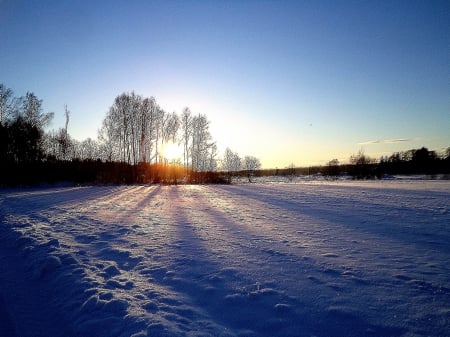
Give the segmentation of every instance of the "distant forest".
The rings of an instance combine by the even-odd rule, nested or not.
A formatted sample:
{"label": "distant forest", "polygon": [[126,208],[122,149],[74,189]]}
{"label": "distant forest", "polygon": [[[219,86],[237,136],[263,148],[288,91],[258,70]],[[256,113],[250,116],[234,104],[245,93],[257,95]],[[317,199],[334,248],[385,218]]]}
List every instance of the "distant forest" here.
{"label": "distant forest", "polygon": [[[0,83],[0,162],[1,168],[0,185],[23,185],[65,182],[78,184],[107,183],[163,183],[167,184],[190,183],[231,183],[234,177],[245,176],[250,183],[255,176],[275,174],[279,175],[318,174],[333,177],[346,174],[359,179],[382,177],[388,174],[450,174],[450,146],[442,155],[424,148],[398,153],[374,161],[362,152],[350,157],[350,164],[341,164],[334,158],[327,165],[305,168],[290,167],[278,170],[261,170],[260,160],[253,156],[240,157],[238,153],[227,148],[222,158],[218,158],[217,147],[209,130],[209,121],[205,115],[192,113],[187,107],[180,114],[164,112],[153,97],[143,97],[132,92],[118,95],[107,113],[99,130],[97,139],[76,140],[69,135],[70,111],[65,107],[65,125],[57,130],[45,131],[54,117],[53,113],[43,113],[42,102],[34,93],[27,92],[25,96],[14,97],[12,90]],[[171,143],[177,143],[182,149],[182,158],[176,160],[165,157],[164,148]]]}
{"label": "distant forest", "polygon": [[450,146],[441,155],[424,147],[418,149],[413,149],[402,152],[396,152],[389,156],[384,156],[377,160],[368,156],[361,150],[357,154],[350,156],[349,164],[340,164],[337,159],[330,160],[326,165],[322,166],[298,167],[293,166],[280,170],[265,170],[258,173],[260,175],[283,175],[287,176],[308,175],[319,175],[333,179],[342,176],[347,176],[356,179],[382,179],[389,178],[395,175],[425,175],[432,179],[439,177],[441,179],[450,179]]}

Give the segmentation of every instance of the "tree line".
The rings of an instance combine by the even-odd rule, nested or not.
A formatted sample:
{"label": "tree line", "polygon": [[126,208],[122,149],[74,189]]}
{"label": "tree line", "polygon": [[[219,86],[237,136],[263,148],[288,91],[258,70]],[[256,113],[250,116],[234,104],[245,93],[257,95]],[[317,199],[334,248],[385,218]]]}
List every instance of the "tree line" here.
{"label": "tree line", "polygon": [[[210,123],[205,114],[193,114],[187,107],[180,114],[167,112],[158,105],[154,97],[144,97],[133,92],[118,95],[107,112],[98,133],[97,139],[76,140],[69,135],[70,113],[68,106],[64,106],[65,125],[56,130],[46,131],[55,114],[50,112],[43,112],[42,102],[34,93],[28,92],[23,96],[15,97],[12,90],[0,83],[0,166],[1,170],[0,185],[11,184],[27,184],[64,182],[81,183],[230,183],[237,177],[245,177],[250,183],[256,175],[283,175],[290,177],[301,174],[319,174],[330,177],[349,175],[356,179],[381,178],[386,175],[403,174],[450,174],[450,147],[442,154],[423,148],[394,153],[376,160],[365,155],[363,151],[351,156],[348,163],[342,164],[336,159],[330,160],[325,166],[299,167],[292,165],[284,169],[260,170],[261,165],[259,159],[253,156],[242,157],[227,147],[221,159],[218,155],[218,150],[209,129]],[[167,158],[163,148],[172,143],[180,145],[182,153],[179,159]]]}
{"label": "tree line", "polygon": [[433,176],[440,174],[450,178],[450,147],[439,154],[435,151],[430,150],[425,147],[417,149],[412,149],[401,152],[395,152],[389,156],[382,156],[379,160],[369,157],[362,150],[350,157],[349,164],[340,164],[337,159],[330,160],[327,165],[317,171],[326,176],[335,177],[342,175],[348,175],[356,179],[370,179],[377,178],[379,179],[394,175],[412,175],[416,174]]}
{"label": "tree line", "polygon": [[[82,183],[137,183],[209,183],[213,182],[230,183],[233,173],[246,167],[249,181],[260,166],[259,160],[251,155],[241,159],[237,153],[227,149],[223,159],[218,159],[218,150],[209,129],[210,123],[206,115],[193,113],[186,107],[179,116],[176,112],[168,113],[159,106],[154,97],[144,97],[133,92],[118,95],[106,114],[98,133],[97,139],[88,138],[82,141],[72,138],[69,133],[70,113],[68,106],[64,106],[65,122],[64,126],[56,130],[45,131],[55,114],[43,112],[42,101],[33,93],[27,92],[25,96],[14,97],[12,90],[0,83],[0,160],[3,174],[0,179],[0,184],[14,184],[64,181]],[[182,157],[178,159],[168,158],[163,150],[170,143],[178,144],[182,149]]]}
{"label": "tree line", "polygon": [[[299,167],[292,164],[285,168],[281,168],[257,170],[254,175],[257,177],[272,176],[279,176],[284,177],[288,182],[299,176],[320,176],[330,179],[336,179],[340,177],[348,177],[354,179],[388,179],[395,175],[425,175],[431,178],[450,179],[450,147],[446,148],[442,153],[438,153],[425,147],[399,152],[395,152],[389,156],[383,156],[378,160],[367,155],[361,150],[357,153],[350,156],[348,162],[342,163],[337,159],[333,159],[329,161],[324,165],[317,166]],[[234,176],[246,176],[246,170],[234,172]]]}

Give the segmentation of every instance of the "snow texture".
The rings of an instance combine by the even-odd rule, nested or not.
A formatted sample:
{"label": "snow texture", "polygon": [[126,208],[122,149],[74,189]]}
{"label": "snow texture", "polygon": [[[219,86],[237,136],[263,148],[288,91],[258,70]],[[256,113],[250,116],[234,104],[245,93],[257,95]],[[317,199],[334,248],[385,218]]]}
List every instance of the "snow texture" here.
{"label": "snow texture", "polygon": [[13,337],[68,336],[221,336],[225,337],[288,336],[449,336],[450,327],[450,181],[407,181],[322,182],[247,184],[224,186],[119,186],[60,188],[0,189],[0,335]]}

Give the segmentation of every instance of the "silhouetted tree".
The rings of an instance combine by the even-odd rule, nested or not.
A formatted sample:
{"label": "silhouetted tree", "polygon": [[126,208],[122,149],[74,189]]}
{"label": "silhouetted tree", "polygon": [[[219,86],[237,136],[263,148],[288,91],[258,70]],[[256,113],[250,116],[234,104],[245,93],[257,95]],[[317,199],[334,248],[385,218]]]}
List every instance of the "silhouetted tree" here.
{"label": "silhouetted tree", "polygon": [[67,160],[68,158],[68,152],[70,145],[70,139],[68,133],[68,127],[70,115],[70,111],[68,109],[66,104],[65,107],[65,125],[64,129],[61,129],[60,132],[59,139],[59,143],[61,151],[61,156],[63,160]]}
{"label": "silhouetted tree", "polygon": [[0,166],[3,165],[1,164],[6,165],[9,160],[9,132],[9,128],[8,126],[3,124],[4,123],[0,123]]}
{"label": "silhouetted tree", "polygon": [[190,150],[191,148],[190,144],[193,131],[192,117],[190,109],[186,107],[183,111],[181,117],[181,141],[183,145],[183,163],[186,168],[189,167]]}
{"label": "silhouetted tree", "polygon": [[26,164],[33,163],[43,158],[42,146],[43,130],[36,125],[31,124],[25,120],[20,114],[11,124],[10,129],[9,144],[10,148],[9,150],[11,162],[18,164]]}
{"label": "silhouetted tree", "polygon": [[115,117],[110,114],[108,114],[103,121],[100,129],[98,133],[99,149],[100,158],[104,161],[112,162],[113,161],[120,161],[119,149],[116,139],[116,131],[113,118]]}
{"label": "silhouetted tree", "polygon": [[353,177],[360,179],[373,177],[375,173],[373,170],[372,164],[375,162],[371,157],[366,156],[363,150],[359,150],[357,154],[350,157],[350,162],[352,165],[350,173]]}
{"label": "silhouetted tree", "polygon": [[429,151],[427,148],[423,147],[421,149],[413,150],[411,161],[411,164],[414,165],[415,170],[418,173],[431,173],[435,170],[435,166],[437,166],[438,161],[438,157],[435,151]]}
{"label": "silhouetted tree", "polygon": [[339,160],[337,159],[331,159],[327,164],[325,168],[324,173],[326,176],[335,177],[337,177],[339,174]]}
{"label": "silhouetted tree", "polygon": [[39,100],[34,93],[27,92],[25,96],[21,98],[22,106],[20,112],[20,114],[24,120],[24,122],[43,131],[46,126],[50,123],[54,116],[54,112],[44,113],[42,110],[42,100]]}
{"label": "silhouetted tree", "polygon": [[12,89],[8,88],[4,85],[0,83],[0,125],[1,123],[4,127],[13,115],[15,110],[15,104],[16,100],[13,97],[13,93]]}
{"label": "silhouetted tree", "polygon": [[139,115],[139,122],[140,132],[139,136],[140,148],[140,153],[139,157],[141,162],[147,163],[147,162],[151,163],[152,161],[153,151],[155,147],[155,140],[157,136],[157,124],[158,112],[159,108],[153,96],[149,98],[144,98],[141,105]]}

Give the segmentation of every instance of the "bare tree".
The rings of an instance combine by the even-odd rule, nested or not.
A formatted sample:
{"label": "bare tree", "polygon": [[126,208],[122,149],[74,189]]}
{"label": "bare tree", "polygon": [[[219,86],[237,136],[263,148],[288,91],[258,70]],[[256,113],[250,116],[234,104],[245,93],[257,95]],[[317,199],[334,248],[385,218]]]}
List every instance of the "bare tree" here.
{"label": "bare tree", "polygon": [[186,168],[189,166],[190,148],[190,144],[193,131],[192,124],[192,118],[190,109],[186,107],[183,111],[181,117],[181,141],[183,145],[183,163]]}
{"label": "bare tree", "polygon": [[97,141],[94,140],[90,138],[88,138],[80,142],[76,141],[75,144],[75,158],[77,158],[83,160],[94,160],[99,159],[99,147]]}
{"label": "bare tree", "polygon": [[169,114],[160,108],[153,97],[149,98],[143,98],[133,92],[131,93],[124,93],[117,96],[104,121],[101,134],[103,144],[106,140],[111,143],[108,147],[111,151],[114,143],[118,150],[120,159],[125,162],[136,165],[139,162],[161,162],[162,156],[159,152],[162,145],[170,140],[175,141],[180,123],[179,117],[175,113]]}
{"label": "bare tree", "polygon": [[209,122],[205,115],[193,116],[188,108],[184,109],[181,118],[175,113],[167,113],[157,105],[154,98],[144,98],[133,93],[124,93],[116,97],[106,116],[99,134],[102,150],[109,154],[105,157],[112,158],[114,149],[117,149],[119,160],[135,165],[139,162],[161,163],[164,158],[164,153],[160,153],[161,148],[169,142],[179,142],[183,144],[183,163],[186,167],[190,166],[193,172],[203,172],[217,168],[216,159],[217,149],[209,131]]}
{"label": "bare tree", "polygon": [[105,118],[102,123],[102,127],[100,129],[98,133],[99,149],[100,158],[105,161],[119,161],[120,157],[118,147],[116,140],[116,134],[115,127],[113,119],[113,116],[108,114]]}
{"label": "bare tree", "polygon": [[117,130],[119,135],[119,148],[121,152],[121,157],[123,162],[131,163],[130,150],[130,141],[129,132],[131,127],[130,122],[129,107],[129,103],[130,99],[128,94],[124,93],[116,98],[114,104],[114,112],[118,115],[114,119],[118,122],[117,126]]}
{"label": "bare tree", "polygon": [[364,151],[361,148],[356,155],[352,155],[350,158],[350,162],[354,165],[365,165],[373,163],[374,161],[373,159],[365,155]]}
{"label": "bare tree", "polygon": [[21,98],[22,103],[22,107],[20,113],[23,117],[25,122],[30,124],[32,126],[36,127],[41,130],[48,126],[55,114],[51,112],[47,113],[43,113],[42,108],[42,100],[39,100],[34,93],[27,92],[25,96]]}
{"label": "bare tree", "polygon": [[64,106],[65,112],[65,128],[60,131],[60,135],[59,140],[61,152],[61,158],[64,160],[68,159],[68,150],[70,145],[70,141],[68,133],[68,125],[70,116],[70,112],[67,107],[67,105]]}
{"label": "bare tree", "polygon": [[154,159],[156,163],[160,163],[161,161],[161,157],[162,157],[160,152],[161,146],[164,140],[164,135],[165,133],[164,128],[168,117],[166,112],[158,106],[155,117],[155,144]]}
{"label": "bare tree", "polygon": [[209,122],[205,115],[200,114],[193,117],[192,122],[192,132],[191,151],[190,149],[191,157],[191,167],[193,171],[199,171],[197,172],[206,171],[209,169],[211,160],[210,156],[215,144],[212,140],[211,135],[209,131]]}
{"label": "bare tree", "polygon": [[172,114],[168,115],[168,118],[166,123],[164,137],[165,137],[165,141],[172,140],[172,141],[176,141],[178,132],[181,124],[180,119],[177,114],[174,111]]}
{"label": "bare tree", "polygon": [[245,156],[243,164],[243,166],[246,171],[249,182],[252,182],[252,180],[251,180],[254,175],[255,171],[259,169],[261,166],[259,159],[253,156]]}
{"label": "bare tree", "polygon": [[228,148],[226,148],[223,159],[222,163],[222,167],[224,171],[226,171],[229,184],[230,182],[231,184],[233,174],[241,169],[241,159],[239,155]]}
{"label": "bare tree", "polygon": [[212,172],[217,170],[217,159],[218,151],[216,143],[212,143],[209,150],[209,156],[207,164],[207,171],[211,171]]}
{"label": "bare tree", "polygon": [[153,97],[149,98],[144,98],[141,103],[139,114],[139,124],[138,126],[140,131],[139,138],[139,157],[140,161],[145,163],[149,160],[151,160],[151,155],[153,143],[153,140],[155,136],[155,115],[157,107],[155,99]]}
{"label": "bare tree", "polygon": [[27,92],[26,96],[19,98],[20,106],[16,111],[16,115],[12,121],[10,127],[11,134],[13,135],[13,141],[11,144],[12,153],[15,153],[15,161],[19,163],[28,162],[35,162],[41,160],[44,155],[45,146],[44,129],[50,122],[53,117],[53,113],[43,113],[42,108],[42,100],[40,100],[32,93]]}
{"label": "bare tree", "polygon": [[137,99],[134,94],[123,93],[115,98],[114,103],[110,109],[107,116],[107,123],[111,123],[111,131],[112,139],[117,145],[119,158],[123,162],[131,163],[136,161],[136,129],[132,130],[136,123],[136,119],[133,113],[136,109],[136,105],[133,101]]}
{"label": "bare tree", "polygon": [[[170,143],[174,143],[174,144],[178,142],[178,133],[180,125],[180,120],[178,116],[174,111],[172,114],[167,114],[165,119],[164,122],[164,126],[162,130],[162,138],[161,142],[163,146],[168,147],[166,146]],[[161,160],[162,159],[167,163],[168,158],[165,157],[165,152],[164,154],[163,152]]]}
{"label": "bare tree", "polygon": [[2,84],[0,84],[0,124],[5,125],[9,119],[13,114],[14,110],[14,104],[15,100],[13,97],[13,93],[12,89],[8,88]]}

